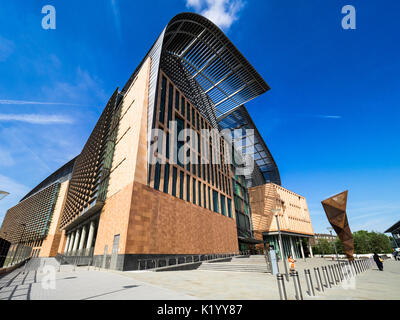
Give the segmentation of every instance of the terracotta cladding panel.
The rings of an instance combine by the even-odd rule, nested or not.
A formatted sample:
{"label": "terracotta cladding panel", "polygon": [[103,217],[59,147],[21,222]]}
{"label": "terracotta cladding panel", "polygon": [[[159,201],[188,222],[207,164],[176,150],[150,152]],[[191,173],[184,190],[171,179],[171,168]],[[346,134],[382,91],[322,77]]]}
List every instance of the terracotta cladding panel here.
{"label": "terracotta cladding panel", "polygon": [[187,254],[220,253],[232,252],[237,251],[237,238],[236,225],[234,220],[153,189],[138,183],[134,182],[126,249],[126,254]]}
{"label": "terracotta cladding panel", "polygon": [[249,188],[250,199],[252,210],[252,218],[255,231],[276,231],[277,227],[275,219],[271,211],[275,204],[275,199],[279,199],[283,204],[282,209],[279,215],[279,221],[281,230],[290,232],[313,235],[313,230],[305,198],[288,190],[271,183],[265,185],[251,188]]}

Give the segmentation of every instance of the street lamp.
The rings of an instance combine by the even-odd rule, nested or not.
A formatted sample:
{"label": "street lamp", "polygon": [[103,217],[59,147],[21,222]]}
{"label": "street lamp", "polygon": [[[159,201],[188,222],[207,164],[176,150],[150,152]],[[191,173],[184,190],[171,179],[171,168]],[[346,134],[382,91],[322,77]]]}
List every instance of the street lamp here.
{"label": "street lamp", "polygon": [[279,245],[284,266],[285,270],[285,276],[287,281],[289,281],[289,276],[286,263],[286,259],[283,248],[282,239],[280,228],[279,219],[279,213],[281,210],[281,206],[282,204],[280,200],[276,198],[275,201],[275,209],[274,207],[271,211],[274,215],[276,219],[277,226],[278,232],[279,241]]}
{"label": "street lamp", "polygon": [[326,228],[330,231],[331,239],[331,241],[333,245],[335,251],[336,257],[337,262],[338,260],[338,255],[335,243],[333,240],[333,237],[332,232],[333,228],[331,227]]}
{"label": "street lamp", "polygon": [[0,189],[0,200],[1,200],[8,195],[9,195],[9,193],[4,191],[1,191]]}

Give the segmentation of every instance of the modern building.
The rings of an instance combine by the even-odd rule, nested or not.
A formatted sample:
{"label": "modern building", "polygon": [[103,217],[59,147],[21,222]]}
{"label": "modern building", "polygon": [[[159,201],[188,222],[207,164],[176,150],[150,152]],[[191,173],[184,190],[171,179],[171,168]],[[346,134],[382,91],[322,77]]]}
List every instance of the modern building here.
{"label": "modern building", "polygon": [[[243,198],[243,205],[239,204],[239,186],[245,187],[246,176],[242,179],[233,172],[235,165],[230,162],[232,147],[220,133],[222,119],[226,119],[247,102],[269,90],[269,86],[219,28],[207,19],[197,14],[183,13],[174,17],[168,24],[122,90],[117,89],[109,101],[75,165],[60,226],[63,231],[63,253],[67,259],[85,263],[93,256],[94,264],[113,269],[130,270],[152,265],[156,259],[165,264],[174,263],[182,257],[225,254],[239,252],[238,233],[242,228],[237,218],[241,212],[245,217],[249,198]],[[249,220],[243,222],[245,232],[239,235],[239,239],[251,239],[251,229]],[[258,179],[265,183],[263,173],[269,170],[257,168]],[[179,154],[183,148],[182,155],[190,161],[182,161]]]}
{"label": "modern building", "polygon": [[[59,174],[54,174],[31,192],[15,207],[10,209],[1,230],[7,232],[15,253],[23,242],[33,249],[33,256],[55,256],[68,262],[81,265],[89,264],[119,270],[133,270],[180,263],[184,261],[199,261],[207,255],[220,256],[246,250],[266,241],[255,226],[249,187],[279,186],[281,182],[277,165],[245,107],[246,103],[269,90],[269,86],[221,30],[206,18],[192,13],[182,13],[174,17],[165,28],[122,89],[116,88],[78,157],[68,164],[68,174],[64,184],[59,181]],[[304,227],[296,236],[306,237],[314,234],[305,222]],[[24,212],[30,212],[22,218]]]}
{"label": "modern building", "polygon": [[394,248],[400,248],[400,221],[399,221],[384,232],[386,233],[391,233],[393,237],[392,246]]}
{"label": "modern building", "polygon": [[0,235],[6,240],[11,243],[8,254],[7,263],[17,262],[29,256],[36,257],[55,257],[58,251],[61,237],[61,232],[59,229],[59,224],[63,207],[66,197],[69,181],[71,177],[75,159],[73,159],[52,174],[21,199],[19,203],[8,210],[5,217],[0,230]]}
{"label": "modern building", "polygon": [[[312,249],[309,241],[314,235],[306,200],[305,198],[274,183],[269,183],[260,186],[249,188],[250,200],[255,238],[263,241],[265,247],[272,246],[280,257],[283,250],[285,258],[290,255],[296,258],[312,257]],[[278,215],[279,228],[281,233],[282,243],[279,240],[279,232],[275,214]]]}

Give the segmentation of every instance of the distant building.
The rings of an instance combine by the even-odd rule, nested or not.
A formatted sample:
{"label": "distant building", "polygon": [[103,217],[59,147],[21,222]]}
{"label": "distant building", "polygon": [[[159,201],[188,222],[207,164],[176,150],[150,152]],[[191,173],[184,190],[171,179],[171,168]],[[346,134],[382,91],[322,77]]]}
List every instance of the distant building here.
{"label": "distant building", "polygon": [[337,236],[333,234],[332,235],[330,234],[316,233],[313,238],[310,239],[310,242],[312,246],[317,245],[320,240],[324,239],[330,242],[336,240]]}
{"label": "distant building", "polygon": [[58,229],[63,207],[67,194],[69,182],[72,175],[75,159],[73,159],[52,174],[26,195],[21,200],[18,204],[8,210],[4,219],[0,231],[0,235],[12,244],[8,253],[9,257],[8,262],[15,262],[30,256],[35,257],[55,257],[58,251],[62,232]]}
{"label": "distant building", "polygon": [[400,248],[400,221],[399,221],[384,232],[386,233],[391,233],[393,237],[392,246],[394,248]]}
{"label": "distant building", "polygon": [[[265,245],[273,246],[279,255],[281,255],[281,246],[284,251],[286,257],[290,255],[296,258],[300,258],[307,255],[312,256],[312,251],[309,241],[314,235],[312,224],[306,201],[304,197],[273,183],[270,183],[260,186],[249,188],[250,200],[255,238],[263,241]],[[283,243],[279,245],[278,229],[276,219],[272,210],[276,207],[276,203],[280,203],[279,222]]]}

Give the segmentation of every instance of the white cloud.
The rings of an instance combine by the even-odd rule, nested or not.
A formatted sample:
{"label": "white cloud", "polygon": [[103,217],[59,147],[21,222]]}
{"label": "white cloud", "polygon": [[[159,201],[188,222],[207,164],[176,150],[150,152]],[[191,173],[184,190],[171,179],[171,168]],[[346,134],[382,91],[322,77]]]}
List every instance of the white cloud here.
{"label": "white cloud", "polygon": [[62,115],[51,115],[29,114],[0,114],[0,121],[6,121],[8,122],[13,121],[26,122],[24,123],[37,124],[45,125],[50,124],[70,124],[74,121],[70,118]]}
{"label": "white cloud", "polygon": [[15,162],[10,152],[9,152],[5,150],[0,149],[0,167],[3,166],[3,167],[8,166],[6,167],[13,166]]}
{"label": "white cloud", "polygon": [[102,81],[96,77],[91,75],[86,71],[78,67],[76,71],[76,78],[74,82],[55,82],[52,86],[48,87],[43,87],[42,90],[44,96],[49,98],[49,100],[78,102],[84,105],[93,104],[94,97],[98,100],[103,102],[108,100],[108,97],[104,91],[102,87]]}
{"label": "white cloud", "polygon": [[343,116],[335,115],[317,115],[316,117],[320,118],[329,119],[341,119],[342,117]]}
{"label": "white cloud", "polygon": [[13,42],[1,36],[0,37],[0,62],[5,61],[14,51],[15,46]]}
{"label": "white cloud", "polygon": [[120,12],[118,2],[117,0],[111,0],[111,4],[114,17],[115,26],[117,30],[117,33],[121,41],[122,37],[121,23]]}
{"label": "white cloud", "polygon": [[69,103],[57,102],[45,102],[35,101],[15,100],[0,100],[0,105],[56,105],[75,106],[81,106],[83,105]]}
{"label": "white cloud", "polygon": [[188,8],[192,8],[197,12],[201,14],[213,22],[221,28],[226,30],[229,29],[233,22],[235,22],[238,18],[238,13],[242,10],[244,6],[244,2],[241,0],[186,0],[186,5]]}

